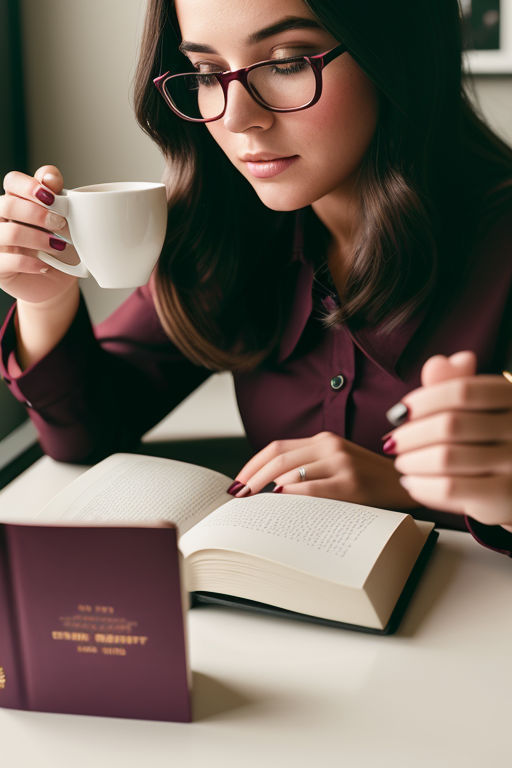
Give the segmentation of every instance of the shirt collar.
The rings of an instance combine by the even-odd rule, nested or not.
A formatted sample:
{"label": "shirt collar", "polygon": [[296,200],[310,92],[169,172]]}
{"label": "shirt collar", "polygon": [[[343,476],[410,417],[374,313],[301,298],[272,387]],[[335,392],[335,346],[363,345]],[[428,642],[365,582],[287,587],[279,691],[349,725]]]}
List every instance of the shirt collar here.
{"label": "shirt collar", "polygon": [[[306,209],[301,209],[296,212],[292,262],[291,267],[296,271],[295,278],[292,274],[290,279],[295,280],[295,291],[288,322],[285,328],[278,353],[278,362],[282,362],[291,355],[298,343],[313,310],[313,286],[314,272],[312,260],[306,256],[304,242],[304,213]],[[352,329],[350,320],[343,326],[354,342],[367,358],[384,371],[392,375],[398,375],[397,368],[403,353],[427,314],[425,306],[390,334],[382,334],[382,323],[373,328]]]}

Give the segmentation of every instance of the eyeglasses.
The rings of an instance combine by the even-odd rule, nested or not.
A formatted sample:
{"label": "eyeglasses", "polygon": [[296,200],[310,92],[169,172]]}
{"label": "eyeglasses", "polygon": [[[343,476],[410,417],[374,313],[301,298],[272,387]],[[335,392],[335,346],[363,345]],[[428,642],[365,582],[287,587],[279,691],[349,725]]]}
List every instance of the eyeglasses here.
{"label": "eyeglasses", "polygon": [[172,74],[168,72],[154,79],[154,84],[172,110],[180,117],[188,121],[206,123],[220,119],[225,114],[229,84],[234,81],[239,81],[258,104],[265,109],[275,112],[293,112],[306,109],[314,105],[320,98],[322,91],[322,70],[330,62],[347,51],[346,45],[341,44],[326,52],[311,56],[302,56],[258,62],[248,67],[233,71],[219,72]]}

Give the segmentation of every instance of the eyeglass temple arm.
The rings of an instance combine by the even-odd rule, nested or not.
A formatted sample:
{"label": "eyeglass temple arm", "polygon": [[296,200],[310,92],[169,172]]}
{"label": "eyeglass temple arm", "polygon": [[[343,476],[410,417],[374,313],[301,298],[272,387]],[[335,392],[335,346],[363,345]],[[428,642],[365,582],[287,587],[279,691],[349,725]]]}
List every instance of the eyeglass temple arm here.
{"label": "eyeglass temple arm", "polygon": [[326,66],[329,63],[335,58],[343,53],[349,51],[346,45],[342,43],[326,53],[322,54],[318,54],[307,58],[309,58],[313,61],[320,64],[322,68]]}

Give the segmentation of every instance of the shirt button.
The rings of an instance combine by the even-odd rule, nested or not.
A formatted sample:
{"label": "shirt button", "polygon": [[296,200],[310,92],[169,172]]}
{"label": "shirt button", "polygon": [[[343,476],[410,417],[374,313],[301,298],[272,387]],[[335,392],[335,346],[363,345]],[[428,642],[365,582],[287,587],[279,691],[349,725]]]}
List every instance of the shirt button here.
{"label": "shirt button", "polygon": [[344,376],[340,374],[338,374],[331,379],[330,384],[331,388],[334,390],[338,390],[344,387],[345,381]]}

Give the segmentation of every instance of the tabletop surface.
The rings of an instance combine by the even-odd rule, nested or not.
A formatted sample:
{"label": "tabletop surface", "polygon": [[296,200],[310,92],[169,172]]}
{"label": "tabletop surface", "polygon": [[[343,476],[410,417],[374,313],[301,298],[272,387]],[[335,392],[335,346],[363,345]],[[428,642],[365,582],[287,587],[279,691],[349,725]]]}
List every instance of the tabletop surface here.
{"label": "tabletop surface", "polygon": [[[510,763],[512,694],[512,595],[511,560],[479,546],[465,533],[443,530],[396,635],[376,636],[218,607],[198,607],[188,613],[188,634],[193,682],[194,723],[180,724],[0,710],[1,764],[13,768],[72,766],[76,768],[114,766],[163,768],[172,765],[222,767],[277,765],[300,767],[313,765],[439,767],[499,766]],[[85,468],[59,463],[45,456],[0,493],[0,510],[43,503]]]}

